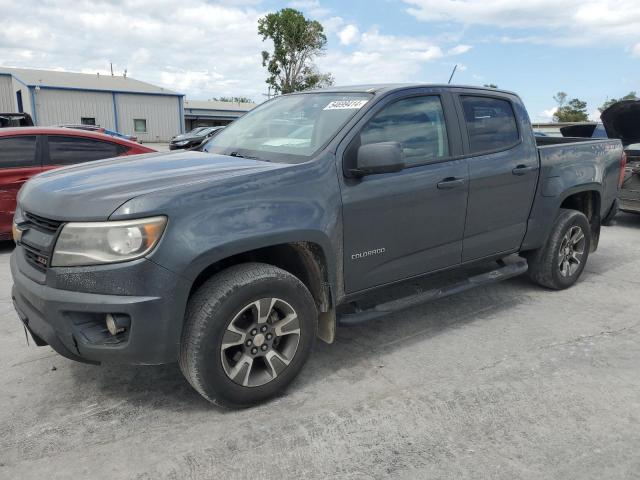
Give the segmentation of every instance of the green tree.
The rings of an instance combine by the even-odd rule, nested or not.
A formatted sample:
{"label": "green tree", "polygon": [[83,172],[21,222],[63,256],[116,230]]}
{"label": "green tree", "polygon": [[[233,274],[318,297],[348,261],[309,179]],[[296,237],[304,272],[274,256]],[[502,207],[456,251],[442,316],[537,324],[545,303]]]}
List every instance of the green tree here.
{"label": "green tree", "polygon": [[564,104],[557,109],[554,115],[554,122],[584,122],[588,121],[587,103],[581,100],[574,98],[567,103],[566,105]]}
{"label": "green tree", "polygon": [[499,88],[498,85],[491,83],[489,84],[484,84],[484,87],[487,88],[497,89]]}
{"label": "green tree", "polygon": [[558,104],[558,108],[562,108],[563,107],[567,97],[567,93],[560,91],[553,98],[556,102]]}
{"label": "green tree", "polygon": [[222,96],[224,97],[216,97],[211,100],[223,102],[244,103],[254,103],[253,100],[247,97],[239,96],[241,97],[226,97]]}
{"label": "green tree", "polygon": [[320,73],[313,63],[314,58],[324,53],[327,41],[322,25],[316,21],[306,19],[302,13],[292,8],[284,8],[278,12],[268,14],[258,20],[258,32],[263,41],[270,39],[273,43],[273,52],[262,51],[262,64],[267,68],[269,75],[266,81],[274,90],[276,94],[283,94],[332,85],[333,79],[330,73]]}
{"label": "green tree", "polygon": [[638,98],[635,91],[631,91],[631,92],[620,99],[618,100],[619,99],[612,98],[606,101],[599,109],[601,113],[609,107],[619,101],[628,100],[637,100]]}

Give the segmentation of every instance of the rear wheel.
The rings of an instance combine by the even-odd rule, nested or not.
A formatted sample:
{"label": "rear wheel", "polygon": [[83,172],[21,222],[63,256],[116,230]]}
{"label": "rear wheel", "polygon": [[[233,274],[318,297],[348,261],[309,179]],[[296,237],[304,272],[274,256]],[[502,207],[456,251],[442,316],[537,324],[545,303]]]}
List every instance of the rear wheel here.
{"label": "rear wheel", "polygon": [[528,275],[534,282],[546,287],[559,290],[572,286],[579,278],[585,266],[589,254],[591,243],[591,228],[587,218],[582,212],[573,210],[561,209],[557,217],[550,235],[545,246],[537,250],[528,253],[527,258],[529,265]]}
{"label": "rear wheel", "polygon": [[307,358],[314,342],[317,322],[317,313],[312,296],[301,281],[284,270],[265,264],[252,263],[235,266],[218,274],[200,287],[189,302],[182,339],[179,363],[183,374],[195,389],[210,401],[223,406],[236,407],[248,406],[265,400],[281,392],[293,379],[301,369]]}

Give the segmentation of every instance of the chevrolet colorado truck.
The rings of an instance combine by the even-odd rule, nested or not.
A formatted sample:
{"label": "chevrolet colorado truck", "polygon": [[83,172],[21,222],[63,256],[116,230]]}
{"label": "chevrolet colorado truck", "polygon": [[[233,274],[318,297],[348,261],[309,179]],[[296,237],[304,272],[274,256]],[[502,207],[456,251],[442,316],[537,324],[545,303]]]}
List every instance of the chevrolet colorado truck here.
{"label": "chevrolet colorado truck", "polygon": [[317,337],[331,344],[338,324],[364,321],[432,299],[527,272],[533,282],[553,290],[574,285],[598,243],[601,219],[610,211],[619,192],[623,155],[621,141],[535,137],[520,97],[507,91],[447,85],[367,85],[284,95],[264,103],[223,130],[200,151],[157,153],[74,166],[34,176],[20,191],[13,229],[16,246],[10,261],[14,283],[12,294],[17,314],[38,345],[49,345],[64,357],[89,363],[114,362],[157,364],[177,361],[188,382],[210,402],[238,408],[263,401],[283,390],[301,370]]}

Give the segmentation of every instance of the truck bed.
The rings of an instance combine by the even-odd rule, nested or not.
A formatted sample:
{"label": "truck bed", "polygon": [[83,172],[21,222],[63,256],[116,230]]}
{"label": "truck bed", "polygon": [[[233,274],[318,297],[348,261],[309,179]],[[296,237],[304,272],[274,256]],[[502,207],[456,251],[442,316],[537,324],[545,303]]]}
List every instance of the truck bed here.
{"label": "truck bed", "polygon": [[545,146],[563,144],[580,143],[598,141],[603,141],[600,139],[596,139],[581,137],[562,137],[540,136],[536,136],[535,138],[537,146]]}
{"label": "truck bed", "polygon": [[623,147],[620,140],[580,138],[548,137],[536,137],[541,169],[540,173],[539,194],[545,197],[555,197],[578,186],[591,185],[600,195],[600,215],[602,219],[617,196]]}

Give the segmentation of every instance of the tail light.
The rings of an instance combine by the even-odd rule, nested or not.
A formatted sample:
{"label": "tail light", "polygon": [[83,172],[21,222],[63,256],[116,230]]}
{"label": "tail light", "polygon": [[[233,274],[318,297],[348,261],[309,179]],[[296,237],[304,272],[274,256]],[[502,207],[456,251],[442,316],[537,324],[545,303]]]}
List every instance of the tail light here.
{"label": "tail light", "polygon": [[625,176],[625,171],[627,164],[627,154],[628,153],[624,152],[621,158],[620,166],[619,187],[621,188],[624,182]]}

